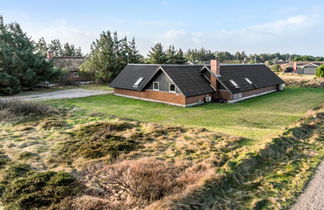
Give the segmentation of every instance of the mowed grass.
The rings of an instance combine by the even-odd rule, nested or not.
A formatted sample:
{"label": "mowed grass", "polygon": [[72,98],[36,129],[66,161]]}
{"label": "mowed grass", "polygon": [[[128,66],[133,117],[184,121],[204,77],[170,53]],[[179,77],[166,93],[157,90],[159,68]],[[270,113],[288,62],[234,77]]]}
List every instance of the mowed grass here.
{"label": "mowed grass", "polygon": [[65,105],[75,105],[93,112],[100,112],[119,117],[133,119],[145,122],[152,122],[170,125],[179,125],[195,127],[203,127],[215,131],[237,136],[242,136],[254,140],[258,140],[258,142],[271,136],[277,135],[285,127],[303,117],[308,110],[313,108],[324,102],[324,89],[306,88],[294,88],[290,87],[281,92],[277,92],[233,104],[212,103],[190,108],[185,108],[133,99],[126,98],[112,95],[103,95],[84,98],[59,100],[57,103]]}

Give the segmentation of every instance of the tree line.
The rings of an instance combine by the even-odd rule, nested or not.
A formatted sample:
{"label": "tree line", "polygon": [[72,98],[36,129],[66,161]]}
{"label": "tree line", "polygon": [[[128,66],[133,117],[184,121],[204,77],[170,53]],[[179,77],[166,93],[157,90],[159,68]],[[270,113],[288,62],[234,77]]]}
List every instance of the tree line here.
{"label": "tree line", "polygon": [[71,44],[67,42],[66,43],[62,45],[59,39],[55,39],[50,41],[50,43],[47,43],[43,37],[38,40],[38,41],[35,45],[38,52],[44,56],[46,56],[48,52],[51,52],[53,56],[57,57],[66,56],[82,56],[81,47],[75,47],[74,44]]}
{"label": "tree line", "polygon": [[47,60],[42,54],[38,52],[34,42],[23,31],[18,23],[5,24],[2,17],[0,15],[0,95],[14,94],[19,92],[23,89],[31,89],[43,81],[49,81],[55,78],[60,74],[59,70],[55,69],[52,63],[47,61]]}
{"label": "tree line", "polygon": [[[298,61],[311,60],[324,61],[324,57],[304,56],[293,54],[268,53],[254,54],[247,55],[244,51],[240,52],[232,53],[225,51],[213,51],[202,48],[200,49],[190,49],[185,52],[181,49],[176,49],[172,44],[165,49],[161,43],[155,43],[145,58],[136,47],[135,37],[130,40],[125,37],[119,38],[117,32],[103,31],[95,41],[91,45],[90,52],[85,57],[87,58],[80,68],[82,71],[92,75],[98,81],[109,82],[129,63],[173,64],[181,64],[194,62],[197,63],[213,59],[217,59],[224,62],[243,63],[253,63],[268,62],[270,65],[276,61]],[[69,43],[61,44],[60,40],[56,39],[52,40],[48,43],[42,38],[35,42],[23,31],[18,23],[13,23],[5,24],[2,17],[0,15],[0,94],[12,94],[17,93],[23,89],[32,89],[42,82],[53,81],[63,74],[61,69],[55,69],[51,60],[46,59],[47,54],[50,50],[53,56],[83,56],[81,48]]]}

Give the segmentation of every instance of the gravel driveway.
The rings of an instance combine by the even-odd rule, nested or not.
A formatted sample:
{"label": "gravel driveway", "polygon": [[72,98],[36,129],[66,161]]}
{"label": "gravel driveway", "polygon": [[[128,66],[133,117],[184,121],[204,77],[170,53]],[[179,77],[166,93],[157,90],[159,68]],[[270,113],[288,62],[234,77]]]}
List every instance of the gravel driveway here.
{"label": "gravel driveway", "polygon": [[313,177],[302,194],[299,197],[295,205],[292,206],[292,210],[323,210],[324,208],[324,160],[323,160],[316,171],[315,175]]}
{"label": "gravel driveway", "polygon": [[2,99],[8,100],[7,99],[11,100],[15,99],[16,100],[40,100],[57,99],[76,98],[86,97],[90,96],[106,94],[111,94],[114,92],[112,91],[94,90],[90,90],[79,88],[75,88],[77,89],[70,89],[54,91],[50,92],[40,93],[22,96],[4,97],[0,97],[0,101]]}

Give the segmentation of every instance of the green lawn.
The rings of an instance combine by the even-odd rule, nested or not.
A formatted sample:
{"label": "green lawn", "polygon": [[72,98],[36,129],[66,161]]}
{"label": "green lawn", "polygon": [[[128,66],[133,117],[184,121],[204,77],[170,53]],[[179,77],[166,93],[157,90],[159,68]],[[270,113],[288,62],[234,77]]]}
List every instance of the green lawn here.
{"label": "green lawn", "polygon": [[277,134],[288,125],[304,116],[307,110],[315,107],[324,102],[324,89],[306,88],[287,88],[283,91],[270,94],[233,104],[228,104],[212,103],[196,107],[186,108],[132,99],[110,95],[103,95],[84,98],[60,100],[59,103],[65,105],[75,105],[93,112],[101,112],[117,116],[121,118],[128,118],[148,122],[153,122],[174,125],[179,125],[199,127],[204,127],[208,129],[221,132],[232,135],[237,135],[260,141],[269,137]]}

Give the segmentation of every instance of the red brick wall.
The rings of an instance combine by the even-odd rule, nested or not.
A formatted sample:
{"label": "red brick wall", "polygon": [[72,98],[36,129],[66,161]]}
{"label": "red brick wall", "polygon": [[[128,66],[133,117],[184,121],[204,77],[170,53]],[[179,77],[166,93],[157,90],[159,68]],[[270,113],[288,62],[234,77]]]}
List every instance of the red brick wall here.
{"label": "red brick wall", "polygon": [[276,86],[271,86],[263,88],[251,90],[249,91],[242,92],[242,97],[245,97],[253,95],[258,94],[265,92],[276,90],[277,90],[277,86],[275,85]]}
{"label": "red brick wall", "polygon": [[158,91],[149,90],[139,91],[128,90],[115,88],[114,91],[117,94],[126,95],[134,97],[142,98],[147,99],[171,103],[183,105],[187,105],[202,102],[204,101],[204,97],[211,95],[212,94],[205,94],[197,96],[190,97],[186,97],[181,93],[173,93]]}
{"label": "red brick wall", "polygon": [[173,93],[158,91],[149,90],[139,91],[128,90],[115,88],[114,91],[116,94],[120,94],[125,95],[136,97],[148,99],[160,101],[164,101],[165,102],[178,104],[185,105],[186,100],[185,96],[181,93]]}
{"label": "red brick wall", "polygon": [[217,99],[231,100],[232,99],[232,95],[230,91],[226,90],[219,90],[214,94],[214,98]]}
{"label": "red brick wall", "polygon": [[189,97],[186,98],[186,104],[192,104],[202,102],[204,102],[204,98],[207,96],[211,96],[213,94],[205,94],[201,95]]}

